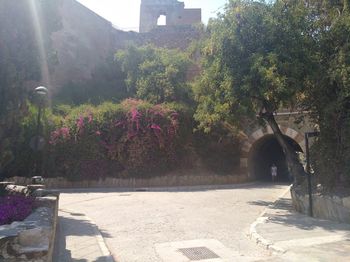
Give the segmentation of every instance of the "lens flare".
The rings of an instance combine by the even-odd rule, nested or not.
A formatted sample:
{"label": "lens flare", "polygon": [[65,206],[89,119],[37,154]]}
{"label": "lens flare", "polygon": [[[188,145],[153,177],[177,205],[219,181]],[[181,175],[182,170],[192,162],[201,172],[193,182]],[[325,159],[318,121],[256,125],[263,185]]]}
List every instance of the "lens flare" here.
{"label": "lens flare", "polygon": [[42,13],[40,9],[40,6],[36,0],[29,0],[29,9],[32,17],[32,21],[35,32],[35,36],[40,58],[39,63],[40,61],[41,79],[42,83],[46,86],[51,87],[51,82],[49,69],[47,57],[47,52],[43,35],[44,35],[45,30],[44,29],[45,24],[43,21],[42,17],[39,15]]}

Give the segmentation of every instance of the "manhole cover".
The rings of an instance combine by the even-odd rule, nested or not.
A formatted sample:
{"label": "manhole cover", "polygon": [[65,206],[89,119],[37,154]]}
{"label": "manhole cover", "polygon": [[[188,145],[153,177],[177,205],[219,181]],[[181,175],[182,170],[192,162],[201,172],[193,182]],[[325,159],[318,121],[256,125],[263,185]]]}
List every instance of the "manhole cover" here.
{"label": "manhole cover", "polygon": [[182,248],[177,250],[182,253],[186,256],[186,257],[192,261],[197,261],[201,260],[210,259],[220,258],[219,256],[207,248],[205,247],[196,247],[192,248]]}

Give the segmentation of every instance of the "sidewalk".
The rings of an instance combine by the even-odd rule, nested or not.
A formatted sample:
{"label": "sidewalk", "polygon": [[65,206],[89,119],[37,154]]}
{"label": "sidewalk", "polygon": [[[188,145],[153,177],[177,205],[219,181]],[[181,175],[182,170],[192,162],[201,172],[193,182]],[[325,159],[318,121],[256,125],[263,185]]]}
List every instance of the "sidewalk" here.
{"label": "sidewalk", "polygon": [[260,245],[270,250],[278,256],[268,261],[328,261],[337,262],[350,261],[350,224],[342,224],[326,220],[316,219],[294,212],[292,208],[292,204],[289,191],[285,196],[281,198],[274,204],[269,206],[262,216],[250,227],[250,237]]}
{"label": "sidewalk", "polygon": [[114,262],[114,261],[107,248],[99,231],[94,223],[87,217],[83,214],[73,212],[65,210],[59,210],[59,219],[56,237],[56,243],[53,262]]}

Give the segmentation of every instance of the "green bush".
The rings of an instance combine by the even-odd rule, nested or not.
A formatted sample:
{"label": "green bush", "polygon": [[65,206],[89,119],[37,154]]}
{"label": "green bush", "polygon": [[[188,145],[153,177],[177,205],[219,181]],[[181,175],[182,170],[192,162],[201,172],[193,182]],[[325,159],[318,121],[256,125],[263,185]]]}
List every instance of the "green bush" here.
{"label": "green bush", "polygon": [[48,158],[48,168],[56,167],[49,172],[51,176],[63,176],[73,179],[87,178],[92,179],[104,176],[147,176],[166,172],[175,167],[178,160],[181,145],[179,135],[181,125],[179,121],[181,113],[174,110],[172,104],[153,105],[140,100],[128,99],[119,104],[105,103],[98,106],[84,105],[74,108],[69,111],[67,107],[60,107],[56,109],[56,113],[61,113],[60,119],[49,134]]}
{"label": "green bush", "polygon": [[30,145],[31,138],[37,134],[37,108],[29,104],[27,115],[22,121],[20,129],[21,134],[16,143],[12,164],[6,170],[7,176],[19,176],[30,177],[38,174],[36,166],[38,162],[42,167],[40,175],[46,177],[64,177],[71,180],[87,180],[109,177],[146,177],[165,174],[170,171],[175,170],[192,168],[200,156],[205,167],[213,171],[225,174],[234,171],[238,166],[239,158],[237,154],[239,148],[234,138],[223,132],[217,132],[210,135],[198,132],[194,134],[193,110],[185,105],[177,103],[167,103],[155,105],[141,100],[127,99],[120,103],[107,102],[97,106],[87,104],[75,107],[64,105],[57,106],[52,110],[46,109],[43,119],[44,127],[42,133],[47,143],[41,152],[34,152]]}
{"label": "green bush", "polygon": [[229,133],[222,129],[214,128],[211,133],[204,133],[203,131],[199,131],[195,133],[195,137],[194,139],[196,152],[200,156],[205,167],[209,170],[216,172],[220,174],[229,174],[234,172],[238,170],[240,162],[240,147],[239,142],[236,137],[233,136]]}

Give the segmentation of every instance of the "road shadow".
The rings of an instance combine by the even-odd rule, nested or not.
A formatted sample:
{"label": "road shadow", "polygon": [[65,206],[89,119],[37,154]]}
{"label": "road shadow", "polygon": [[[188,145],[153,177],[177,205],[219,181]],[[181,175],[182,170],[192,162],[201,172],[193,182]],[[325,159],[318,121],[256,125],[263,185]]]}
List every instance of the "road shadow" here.
{"label": "road shadow", "polygon": [[330,232],[341,231],[349,231],[348,237],[350,238],[350,225],[346,224],[339,223],[331,221],[318,219],[309,217],[305,215],[295,213],[290,215],[276,215],[269,217],[269,223],[281,224],[285,226],[292,227],[304,230],[309,231],[319,228],[323,229]]}
{"label": "road shadow", "polygon": [[[68,260],[55,260],[54,258],[53,262],[110,262],[110,257],[103,256],[98,258],[93,261],[92,261],[85,259],[79,259],[67,258],[69,257],[65,258]],[[61,259],[63,258],[58,258]]]}
{"label": "road shadow", "polygon": [[[67,238],[74,236],[81,237],[83,243],[83,236],[90,236],[95,237],[101,233],[104,238],[111,238],[111,235],[106,232],[99,230],[96,225],[92,223],[86,219],[84,214],[64,211],[60,210],[61,216],[58,216],[58,222],[56,232],[55,246],[53,256],[53,262],[87,262],[92,260],[83,259],[76,259],[72,258],[71,250],[67,249]],[[93,261],[101,262],[110,261],[110,258],[102,256]],[[79,246],[80,242],[76,244]],[[98,246],[96,241],[96,246]],[[64,216],[62,216],[63,212]]]}
{"label": "road shadow", "polygon": [[292,204],[292,202],[287,198],[280,198],[279,200],[275,202],[271,201],[267,201],[261,200],[251,201],[247,203],[251,205],[261,206],[265,206],[269,208],[270,209],[276,209],[283,210],[294,211]]}
{"label": "road shadow", "polygon": [[296,212],[293,207],[291,198],[281,198],[277,201],[275,203],[271,202],[261,201],[255,201],[249,202],[250,204],[264,206],[265,204],[268,208],[264,216],[269,217],[268,223],[273,223],[283,225],[288,227],[300,229],[310,231],[317,228],[320,228],[330,232],[339,231],[349,231],[349,238],[350,236],[350,224],[345,224],[323,219],[313,218],[303,214]]}

